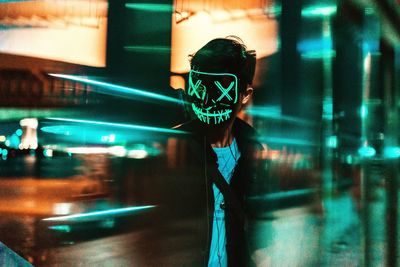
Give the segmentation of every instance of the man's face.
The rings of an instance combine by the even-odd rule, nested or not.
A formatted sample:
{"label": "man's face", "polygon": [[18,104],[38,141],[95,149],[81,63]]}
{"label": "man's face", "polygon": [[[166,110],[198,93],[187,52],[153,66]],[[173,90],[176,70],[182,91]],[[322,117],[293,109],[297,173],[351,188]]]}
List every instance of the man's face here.
{"label": "man's face", "polygon": [[210,73],[191,70],[189,73],[189,87],[188,94],[190,98],[193,111],[200,121],[209,124],[217,125],[229,120],[235,113],[234,110],[239,98],[238,87],[238,80],[235,74],[227,73]]}

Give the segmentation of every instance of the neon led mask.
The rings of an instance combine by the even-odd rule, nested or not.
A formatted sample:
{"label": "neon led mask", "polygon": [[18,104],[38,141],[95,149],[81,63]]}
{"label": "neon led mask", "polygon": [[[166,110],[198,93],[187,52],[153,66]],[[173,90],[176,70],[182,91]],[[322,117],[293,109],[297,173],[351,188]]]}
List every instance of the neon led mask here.
{"label": "neon led mask", "polygon": [[189,87],[188,94],[190,98],[193,111],[200,121],[209,124],[219,124],[230,119],[234,106],[238,100],[238,80],[236,75],[229,73],[210,73],[191,70],[189,73]]}

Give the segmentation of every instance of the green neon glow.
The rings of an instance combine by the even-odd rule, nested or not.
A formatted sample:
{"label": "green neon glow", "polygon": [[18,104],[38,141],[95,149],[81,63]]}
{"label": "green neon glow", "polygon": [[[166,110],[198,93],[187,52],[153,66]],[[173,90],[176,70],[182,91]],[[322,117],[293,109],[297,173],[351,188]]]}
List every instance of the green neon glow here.
{"label": "green neon glow", "polygon": [[[236,75],[231,73],[215,73],[203,72],[192,70],[189,73],[189,89],[188,93],[191,97],[196,92],[192,92],[193,90],[196,91],[198,87],[197,83],[202,80],[198,80],[196,84],[197,85],[193,84],[192,77],[193,74],[196,74],[210,76],[229,76],[234,78],[234,82],[233,80],[234,85],[232,85],[231,83],[227,89],[223,88],[223,87],[218,81],[218,85],[216,81],[216,83],[217,87],[221,90],[223,94],[220,98],[215,101],[218,102],[222,99],[223,95],[229,92],[232,88],[234,86],[234,90],[235,95],[234,104],[237,103],[238,95],[238,89],[237,87],[238,83],[238,79]],[[201,98],[197,93],[196,94],[197,98]]]}
{"label": "green neon glow", "polygon": [[[219,101],[226,96],[228,99],[229,100],[231,101],[233,99],[228,95],[230,94],[228,94],[232,87],[233,87],[234,83],[235,82],[231,82],[231,84],[227,87],[229,88],[225,88],[217,81],[215,81],[215,83],[222,93],[222,95],[216,100]],[[236,101],[238,99],[234,100]],[[237,102],[233,102],[235,103]]]}
{"label": "green neon glow", "polygon": [[153,208],[156,206],[152,205],[148,205],[146,206],[128,207],[126,208],[112,209],[101,211],[92,212],[86,213],[75,214],[66,216],[52,217],[43,219],[43,221],[76,221],[87,220],[92,218],[93,219],[97,217],[110,216],[122,215],[131,213],[133,212],[140,211]]}
{"label": "green neon glow", "polygon": [[325,6],[312,5],[303,9],[301,13],[303,17],[325,17],[335,15],[337,11],[337,5]]}
{"label": "green neon glow", "polygon": [[125,6],[127,8],[136,10],[140,11],[155,12],[172,12],[173,10],[173,6],[169,4],[163,4],[143,3],[126,3]]}
{"label": "green neon glow", "polygon": [[[202,84],[202,80],[198,79],[194,84],[192,76],[193,74],[198,75],[212,76],[214,80],[215,79],[223,76],[229,76],[233,78],[233,80],[226,89],[218,80],[214,81],[214,83],[219,90],[221,91],[221,95],[216,99],[210,99],[215,105],[205,108],[196,106],[196,104],[192,103],[192,108],[195,114],[199,119],[201,121],[208,124],[218,124],[228,120],[230,117],[233,110],[228,108],[221,110],[211,110],[218,105],[224,105],[230,107],[230,105],[223,103],[218,103],[225,98],[233,104],[237,104],[238,94],[238,80],[236,75],[229,73],[215,73],[203,72],[191,70],[189,74],[189,88],[188,92],[189,96],[196,96],[198,99],[203,100],[205,99],[207,88]],[[234,100],[229,93],[233,89],[235,97]]]}
{"label": "green neon glow", "polygon": [[376,150],[372,147],[368,146],[364,146],[360,148],[359,147],[358,153],[363,157],[371,157],[375,156],[376,152]]}
{"label": "green neon glow", "polygon": [[[186,132],[178,130],[156,127],[139,125],[127,124],[113,123],[97,121],[85,120],[74,119],[62,118],[54,118],[50,117],[45,119],[51,120],[68,122],[79,123],[94,125],[107,126],[118,127],[128,129],[140,130],[145,131],[164,133],[178,134],[182,134]],[[44,127],[42,127],[41,130],[44,131],[48,130],[50,128]],[[51,127],[53,126],[48,126]]]}
{"label": "green neon glow", "polygon": [[107,91],[101,92],[98,93],[106,93],[118,96],[118,93],[122,97],[126,95],[138,97],[142,97],[151,99],[155,99],[167,102],[178,104],[182,104],[182,101],[174,98],[146,91],[128,87],[113,84],[94,80],[86,78],[86,77],[70,75],[58,74],[48,74],[51,76],[56,77],[64,79],[76,81],[91,85],[96,86],[107,89]]}
{"label": "green neon glow", "polygon": [[[211,122],[214,122],[214,124],[218,124],[223,122],[229,119],[232,112],[232,110],[231,109],[227,109],[220,111],[215,111],[211,113],[207,110],[204,113],[201,108],[197,108],[192,102],[192,108],[195,114],[199,119],[199,120],[208,124]],[[211,118],[215,119],[212,121],[210,121],[210,117]]]}
{"label": "green neon glow", "polygon": [[126,46],[123,48],[127,51],[131,52],[148,53],[169,53],[171,52],[171,48],[166,46]]}

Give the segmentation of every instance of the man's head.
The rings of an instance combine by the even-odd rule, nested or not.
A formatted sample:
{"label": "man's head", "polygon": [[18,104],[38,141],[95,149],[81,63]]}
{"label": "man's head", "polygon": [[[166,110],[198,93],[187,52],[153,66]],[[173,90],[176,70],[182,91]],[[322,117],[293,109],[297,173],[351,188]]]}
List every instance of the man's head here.
{"label": "man's head", "polygon": [[192,56],[191,63],[191,70],[189,73],[189,88],[188,93],[191,99],[194,112],[199,120],[207,124],[216,125],[231,121],[236,117],[242,106],[248,102],[252,93],[251,86],[254,74],[256,59],[254,50],[248,51],[242,41],[237,37],[229,37],[225,38],[218,38],[210,41]]}

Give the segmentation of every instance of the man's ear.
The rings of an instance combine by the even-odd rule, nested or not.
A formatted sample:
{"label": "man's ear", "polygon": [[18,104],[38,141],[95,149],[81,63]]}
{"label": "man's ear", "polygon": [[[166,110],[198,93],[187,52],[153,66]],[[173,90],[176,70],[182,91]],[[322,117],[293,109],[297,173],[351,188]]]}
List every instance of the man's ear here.
{"label": "man's ear", "polygon": [[253,93],[253,88],[251,87],[247,87],[244,93],[243,92],[243,97],[241,101],[242,103],[242,105],[244,105],[248,103],[251,98],[251,97]]}

